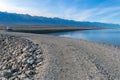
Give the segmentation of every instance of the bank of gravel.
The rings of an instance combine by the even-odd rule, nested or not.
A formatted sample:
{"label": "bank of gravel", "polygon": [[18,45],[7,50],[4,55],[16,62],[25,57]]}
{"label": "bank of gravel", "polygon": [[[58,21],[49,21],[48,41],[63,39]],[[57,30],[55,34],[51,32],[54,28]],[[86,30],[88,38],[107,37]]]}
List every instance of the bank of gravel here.
{"label": "bank of gravel", "polygon": [[47,56],[45,59],[46,60],[42,66],[44,67],[39,66],[37,72],[41,74],[38,74],[34,75],[34,80],[120,80],[120,48],[99,43],[82,40],[78,40],[67,38],[55,37],[44,35],[36,34],[20,33],[4,32],[0,32],[3,34],[8,34],[21,37],[25,39],[29,40],[36,43],[40,45],[45,53],[44,55]]}
{"label": "bank of gravel", "polygon": [[32,77],[37,74],[36,72],[36,68],[40,66],[41,64],[42,66],[43,58],[42,48],[41,50],[40,45],[36,44],[29,40],[18,37],[7,35],[0,34],[0,80],[6,80],[4,79],[11,80],[22,80],[26,79],[30,80],[34,78]]}

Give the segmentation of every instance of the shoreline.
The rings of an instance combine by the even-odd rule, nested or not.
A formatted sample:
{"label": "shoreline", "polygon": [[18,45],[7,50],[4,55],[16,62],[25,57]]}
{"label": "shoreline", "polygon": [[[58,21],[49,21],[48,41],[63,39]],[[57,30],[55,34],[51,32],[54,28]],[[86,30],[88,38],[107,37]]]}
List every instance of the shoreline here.
{"label": "shoreline", "polygon": [[0,34],[7,34],[21,37],[29,40],[40,45],[42,48],[46,57],[44,64],[40,67],[39,68],[39,74],[38,74],[33,78],[36,80],[37,80],[37,77],[40,80],[88,80],[109,80],[119,80],[120,78],[120,59],[119,61],[120,55],[120,49],[113,46],[111,46],[95,42],[83,40],[78,40],[69,38],[57,37],[44,35],[38,34],[23,33],[9,32],[0,31]]}
{"label": "shoreline", "polygon": [[107,28],[103,28],[91,27],[34,27],[36,26],[32,27],[27,27],[26,29],[26,26],[22,27],[18,26],[19,27],[16,27],[12,26],[14,27],[9,27],[9,29],[8,29],[5,27],[0,27],[0,30],[5,30],[11,32],[18,32],[29,33],[42,34],[54,33],[59,32],[65,32],[74,31],[87,30],[96,30],[105,29]]}

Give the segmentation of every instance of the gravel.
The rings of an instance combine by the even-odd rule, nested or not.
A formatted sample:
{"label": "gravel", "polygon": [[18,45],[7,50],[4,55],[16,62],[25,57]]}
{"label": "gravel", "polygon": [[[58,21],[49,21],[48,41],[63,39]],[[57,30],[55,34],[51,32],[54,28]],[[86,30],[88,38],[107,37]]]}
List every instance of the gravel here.
{"label": "gravel", "polygon": [[43,54],[40,46],[39,45],[32,42],[26,39],[25,39],[18,37],[8,35],[4,35],[0,34],[0,80],[6,80],[4,79],[15,80],[22,80],[26,79],[31,80],[36,73],[37,75],[36,71],[36,67],[38,67],[38,64],[42,62],[43,62]]}
{"label": "gravel", "polygon": [[[21,77],[25,77],[27,76],[27,78],[23,78],[23,79],[24,80],[28,80],[31,78],[31,80],[120,80],[120,48],[112,46],[94,42],[82,40],[70,39],[71,38],[54,37],[45,35],[37,34],[24,33],[8,32],[1,31],[0,33],[3,34],[7,34],[12,35],[19,36],[22,38],[27,39],[40,45],[41,47],[42,45],[42,50],[44,53],[44,58],[38,59],[34,61],[42,61],[37,64],[37,65],[43,63],[44,60],[44,62],[45,63],[38,67],[36,67],[31,70],[26,71],[26,72],[16,76],[11,77],[13,78],[8,78],[12,80],[16,79],[17,80],[22,79]],[[25,56],[30,56],[29,51],[29,49],[26,53],[25,50],[30,46],[25,46],[27,47],[23,49]],[[5,61],[4,60],[4,58],[2,54],[0,57],[1,62]],[[39,49],[35,51],[35,54],[41,52],[41,49]],[[9,52],[10,51],[4,50],[3,46],[0,46],[0,49],[3,49],[3,51]],[[3,76],[1,76],[2,80],[6,80],[7,79]],[[31,76],[25,74],[33,74],[35,75]],[[37,75],[36,73],[34,74],[34,70],[36,72],[37,70]],[[10,49],[15,49],[14,46]],[[26,62],[24,58],[23,62]],[[22,39],[19,38],[17,41]],[[14,67],[18,66],[19,65],[15,65]],[[17,42],[16,42],[17,47],[18,47]],[[16,54],[14,51],[12,53]],[[36,56],[38,57],[42,56],[41,54],[40,56]],[[1,41],[3,39],[1,38],[0,38]],[[3,72],[4,71],[0,72],[2,74]],[[13,43],[11,44],[15,44],[16,43]],[[35,78],[32,79],[32,77],[33,77]],[[5,47],[10,47],[8,46],[7,46]],[[1,53],[0,51],[1,55],[3,52]],[[1,60],[2,58],[3,60],[3,61]]]}

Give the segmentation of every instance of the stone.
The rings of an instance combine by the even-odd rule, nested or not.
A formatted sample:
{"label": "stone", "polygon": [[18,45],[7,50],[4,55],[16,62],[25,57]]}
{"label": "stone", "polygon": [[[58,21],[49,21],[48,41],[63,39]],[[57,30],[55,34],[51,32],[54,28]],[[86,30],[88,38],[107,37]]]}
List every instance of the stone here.
{"label": "stone", "polygon": [[39,59],[43,57],[43,56],[44,55],[40,54],[35,56]]}
{"label": "stone", "polygon": [[19,80],[21,79],[17,76],[14,76],[9,79],[10,80]]}
{"label": "stone", "polygon": [[34,49],[33,47],[29,49],[29,52],[34,52],[35,51],[35,47]]}
{"label": "stone", "polygon": [[42,54],[42,53],[41,49],[39,49],[34,52],[37,54]]}
{"label": "stone", "polygon": [[17,58],[18,62],[20,62],[23,58],[23,56],[20,56]]}
{"label": "stone", "polygon": [[25,80],[32,80],[29,78],[25,78]]}
{"label": "stone", "polygon": [[22,54],[26,57],[28,57],[32,55],[28,52],[25,52]]}
{"label": "stone", "polygon": [[40,58],[38,59],[34,62],[39,63],[43,61],[43,58]]}
{"label": "stone", "polygon": [[26,64],[27,62],[25,57],[23,60],[22,58],[22,63]]}
{"label": "stone", "polygon": [[15,55],[16,53],[16,51],[15,51],[11,54]]}
{"label": "stone", "polygon": [[35,74],[35,71],[31,70],[30,70],[28,74],[31,76]]}
{"label": "stone", "polygon": [[12,72],[9,68],[8,70],[4,70],[3,72],[3,76],[6,78],[10,78],[12,76]]}
{"label": "stone", "polygon": [[28,46],[24,47],[22,50],[23,52],[27,50],[28,48]]}
{"label": "stone", "polygon": [[32,64],[36,61],[31,57],[27,59],[27,63],[30,64]]}
{"label": "stone", "polygon": [[21,78],[25,78],[26,76],[24,73],[18,76]]}
{"label": "stone", "polygon": [[12,71],[13,73],[18,71],[18,66],[16,65],[12,65]]}
{"label": "stone", "polygon": [[13,79],[15,80],[19,80],[21,79],[17,77],[15,78]]}
{"label": "stone", "polygon": [[0,77],[0,80],[6,80],[6,78],[4,77]]}
{"label": "stone", "polygon": [[39,66],[43,64],[43,62],[40,62],[36,65]]}

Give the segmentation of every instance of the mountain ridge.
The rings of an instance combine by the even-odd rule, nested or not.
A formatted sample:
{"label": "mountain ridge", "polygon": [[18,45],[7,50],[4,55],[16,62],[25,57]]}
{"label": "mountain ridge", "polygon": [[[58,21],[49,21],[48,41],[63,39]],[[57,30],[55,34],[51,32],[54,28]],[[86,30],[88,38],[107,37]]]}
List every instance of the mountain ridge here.
{"label": "mountain ridge", "polygon": [[45,26],[49,26],[47,25],[52,26],[81,26],[79,27],[84,26],[90,27],[88,26],[93,27],[104,27],[115,28],[120,27],[120,25],[118,24],[100,23],[102,22],[83,22],[71,20],[63,19],[57,17],[51,18],[40,16],[32,16],[28,14],[22,14],[12,13],[4,12],[0,12],[0,25],[5,25],[3,26],[12,25],[34,25]]}

